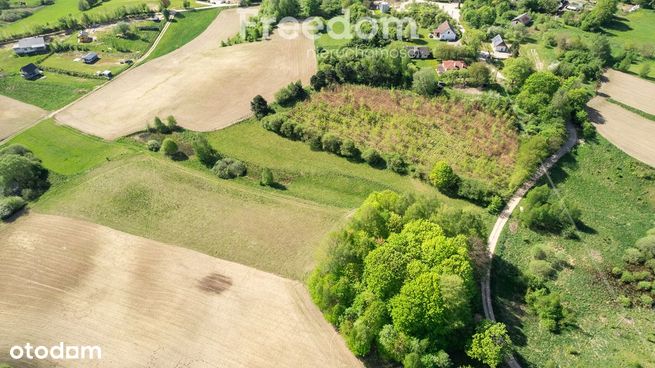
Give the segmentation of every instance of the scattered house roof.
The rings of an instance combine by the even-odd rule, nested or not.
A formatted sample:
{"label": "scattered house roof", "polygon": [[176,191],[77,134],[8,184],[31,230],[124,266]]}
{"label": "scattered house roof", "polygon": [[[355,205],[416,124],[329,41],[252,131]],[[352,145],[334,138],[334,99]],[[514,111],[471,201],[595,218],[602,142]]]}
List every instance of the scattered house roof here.
{"label": "scattered house roof", "polygon": [[532,20],[531,16],[528,13],[524,13],[512,19],[511,23],[514,25],[520,23],[524,25],[528,25]]}
{"label": "scattered house roof", "polygon": [[22,76],[26,79],[32,79],[38,76],[42,75],[42,72],[35,64],[31,63],[20,68],[20,72]]}
{"label": "scattered house roof", "polygon": [[415,59],[426,59],[431,57],[432,53],[429,47],[421,46],[407,46],[406,49],[410,58]]}
{"label": "scattered house roof", "polygon": [[20,39],[17,44],[13,46],[13,50],[18,54],[26,54],[44,51],[48,48],[44,37],[39,36],[37,37],[32,37]]}
{"label": "scattered house roof", "polygon": [[82,57],[83,62],[88,64],[97,61],[99,58],[96,52],[90,52],[88,53]]}
{"label": "scattered house roof", "polygon": [[445,21],[439,25],[433,32],[436,33],[442,33],[448,31],[446,30],[450,30],[454,32],[454,28],[452,27],[448,21]]}
{"label": "scattered house roof", "polygon": [[457,39],[457,34],[454,28],[448,21],[444,21],[446,22],[441,23],[437,28],[433,30],[429,37],[448,41],[453,41]]}
{"label": "scattered house roof", "polygon": [[497,34],[499,35],[494,36],[491,41],[492,45],[493,46],[495,47],[501,45],[506,45],[504,41],[501,36],[501,35]]}
{"label": "scattered house roof", "polygon": [[438,66],[437,71],[440,75],[441,74],[448,71],[455,70],[459,70],[467,68],[467,64],[464,61],[460,60],[443,60],[441,64]]}

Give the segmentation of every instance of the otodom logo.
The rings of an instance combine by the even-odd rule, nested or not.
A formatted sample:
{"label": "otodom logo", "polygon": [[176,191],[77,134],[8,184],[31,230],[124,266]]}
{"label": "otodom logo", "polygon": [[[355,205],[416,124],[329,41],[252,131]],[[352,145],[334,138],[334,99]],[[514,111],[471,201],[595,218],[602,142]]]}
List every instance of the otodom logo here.
{"label": "otodom logo", "polygon": [[102,349],[98,346],[90,346],[68,345],[61,342],[59,344],[51,346],[33,345],[29,343],[22,345],[15,345],[10,348],[10,357],[15,360],[43,360],[47,359],[64,360],[93,360],[102,358]]}

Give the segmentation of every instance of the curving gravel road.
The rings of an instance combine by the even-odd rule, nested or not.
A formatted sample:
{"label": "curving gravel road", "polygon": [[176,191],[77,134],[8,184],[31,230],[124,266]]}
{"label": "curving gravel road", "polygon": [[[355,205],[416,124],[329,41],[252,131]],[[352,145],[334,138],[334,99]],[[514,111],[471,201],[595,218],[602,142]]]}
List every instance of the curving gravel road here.
{"label": "curving gravel road", "polygon": [[[535,184],[556,162],[573,148],[578,141],[577,133],[572,123],[568,122],[567,127],[568,138],[564,145],[554,154],[545,161],[542,164],[531,178],[520,187],[509,200],[506,206],[500,214],[489,236],[488,241],[489,256],[493,258],[494,252],[501,234],[513,211],[526,194]],[[481,283],[482,298],[484,313],[486,318],[492,321],[496,321],[493,309],[490,286],[491,272],[491,262]],[[512,355],[506,360],[506,364],[512,368],[520,368],[521,366]]]}

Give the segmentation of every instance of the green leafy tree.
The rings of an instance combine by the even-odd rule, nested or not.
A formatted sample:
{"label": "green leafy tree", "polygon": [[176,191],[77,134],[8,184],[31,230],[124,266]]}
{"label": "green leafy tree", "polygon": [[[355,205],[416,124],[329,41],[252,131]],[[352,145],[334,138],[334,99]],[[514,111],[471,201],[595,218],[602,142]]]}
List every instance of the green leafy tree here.
{"label": "green leafy tree", "polygon": [[493,368],[501,364],[511,353],[512,347],[512,343],[505,325],[502,323],[485,320],[478,327],[470,345],[466,353],[472,358],[477,360]]}
{"label": "green leafy tree", "polygon": [[477,87],[484,86],[489,83],[491,78],[491,74],[489,69],[484,62],[477,62],[472,64],[471,64],[467,71],[468,71],[467,80],[467,84]]}
{"label": "green leafy tree", "polygon": [[194,139],[192,143],[192,147],[198,160],[205,166],[210,168],[214,166],[216,162],[221,158],[220,154],[214,149],[208,141],[205,136],[201,135],[197,135]]}
{"label": "green leafy tree", "polygon": [[525,57],[519,57],[517,58],[512,58],[506,61],[505,67],[502,72],[506,79],[508,88],[511,92],[515,92],[519,91],[525,81],[534,71],[533,61]]}
{"label": "green leafy tree", "polygon": [[422,68],[413,75],[412,89],[416,92],[422,95],[429,96],[434,95],[437,91],[438,86],[437,83],[437,76],[435,71],[431,68]]}
{"label": "green leafy tree", "polygon": [[159,117],[155,117],[154,120],[153,126],[155,131],[159,133],[165,134],[170,133],[170,129],[165,125]]}
{"label": "green leafy tree", "polygon": [[641,66],[639,70],[639,76],[643,78],[647,78],[649,76],[651,68],[650,64],[648,62],[644,62]]}
{"label": "green leafy tree", "polygon": [[428,336],[437,332],[448,331],[448,327],[444,323],[444,311],[445,307],[439,284],[440,275],[435,272],[425,272],[404,284],[401,289],[399,294],[391,300],[391,314],[394,325],[398,330],[413,336]]}
{"label": "green leafy tree", "polygon": [[170,156],[172,156],[178,152],[178,147],[177,143],[173,140],[169,138],[167,138],[163,140],[161,148],[165,155]]}
{"label": "green leafy tree", "polygon": [[433,167],[429,175],[429,179],[432,184],[443,193],[448,195],[452,195],[456,194],[460,179],[450,166],[444,161],[438,161]]}
{"label": "green leafy tree", "polygon": [[272,173],[270,169],[266,168],[265,167],[262,171],[260,181],[260,185],[266,186],[270,186],[274,184],[274,178]]}
{"label": "green leafy tree", "polygon": [[256,95],[251,102],[251,110],[254,114],[257,119],[260,119],[269,114],[270,108],[267,102],[261,95]]}
{"label": "green leafy tree", "polygon": [[170,132],[174,132],[178,130],[179,128],[178,124],[174,116],[170,115],[166,118],[167,120],[166,126]]}

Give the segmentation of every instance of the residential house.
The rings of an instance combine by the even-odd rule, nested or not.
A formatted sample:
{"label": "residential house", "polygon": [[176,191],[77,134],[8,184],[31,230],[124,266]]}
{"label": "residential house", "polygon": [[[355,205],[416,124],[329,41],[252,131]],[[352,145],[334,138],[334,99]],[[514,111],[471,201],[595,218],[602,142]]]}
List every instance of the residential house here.
{"label": "residential house", "polygon": [[437,67],[437,71],[440,75],[448,71],[465,69],[467,68],[467,64],[463,61],[459,60],[443,60],[441,64]]}
{"label": "residential house", "polygon": [[89,35],[90,34],[86,31],[83,30],[78,33],[78,42],[81,43],[89,43],[93,41],[93,38]]}
{"label": "residential house", "polygon": [[29,80],[36,79],[41,76],[43,75],[43,73],[35,64],[31,63],[20,68],[20,73],[22,77]]}
{"label": "residential house", "polygon": [[94,52],[90,52],[88,53],[82,57],[82,61],[86,64],[90,64],[94,63],[99,60],[99,56]]}
{"label": "residential house", "polygon": [[382,13],[389,13],[390,11],[390,6],[389,2],[383,1],[379,3],[378,8]]}
{"label": "residential house", "polygon": [[491,44],[494,51],[499,52],[505,53],[509,52],[509,48],[507,44],[505,42],[499,34],[492,38],[491,43]]}
{"label": "residential house", "polygon": [[455,30],[447,20],[441,24],[434,30],[432,32],[429,37],[443,41],[457,41],[457,34]]}
{"label": "residential house", "polygon": [[531,16],[527,13],[524,13],[512,19],[511,24],[514,25],[522,24],[526,26],[530,24],[532,20]]}
{"label": "residential house", "polygon": [[410,58],[415,59],[427,59],[432,57],[432,53],[429,47],[421,46],[407,46],[406,50]]}
{"label": "residential house", "polygon": [[14,52],[19,55],[26,55],[44,52],[47,51],[47,45],[45,41],[44,37],[38,36],[40,37],[34,37],[24,38],[19,40],[17,44],[13,46]]}

